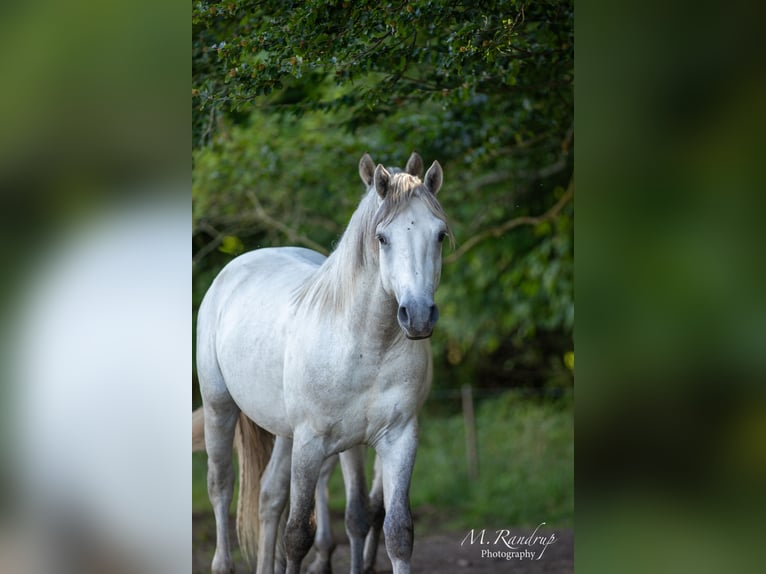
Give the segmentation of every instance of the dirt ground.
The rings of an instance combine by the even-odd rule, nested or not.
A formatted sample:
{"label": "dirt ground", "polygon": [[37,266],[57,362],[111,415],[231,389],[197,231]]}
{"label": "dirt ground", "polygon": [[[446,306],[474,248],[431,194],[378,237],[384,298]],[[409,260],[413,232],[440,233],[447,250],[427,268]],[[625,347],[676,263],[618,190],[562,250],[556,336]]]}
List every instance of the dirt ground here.
{"label": "dirt ground", "polygon": [[[539,529],[536,535],[548,538],[552,533],[556,539],[544,548],[540,545],[518,545],[519,551],[527,549],[535,552],[539,559],[511,557],[502,559],[498,554],[507,556],[509,549],[503,545],[502,539],[512,543],[514,536],[528,538],[534,529],[513,528],[500,532],[493,528],[486,528],[483,545],[479,538],[481,528],[475,528],[473,545],[466,537],[470,532],[434,532],[434,527],[420,528],[416,518],[415,525],[415,541],[411,567],[415,573],[464,574],[514,573],[519,574],[568,574],[574,572],[574,538],[572,529]],[[215,528],[212,516],[194,515],[193,520],[193,574],[209,574],[215,543]],[[333,529],[337,545],[333,558],[333,571],[337,574],[349,571],[349,546],[343,528],[341,517],[335,517]],[[376,567],[377,573],[392,573],[391,566],[386,554],[382,537]],[[248,570],[240,558],[236,565],[236,574],[247,574]],[[313,550],[304,562],[304,567],[312,561]],[[494,557],[481,556],[483,550],[489,553],[495,553]],[[232,520],[231,531],[234,536],[234,525]],[[234,557],[240,557],[237,551]]]}

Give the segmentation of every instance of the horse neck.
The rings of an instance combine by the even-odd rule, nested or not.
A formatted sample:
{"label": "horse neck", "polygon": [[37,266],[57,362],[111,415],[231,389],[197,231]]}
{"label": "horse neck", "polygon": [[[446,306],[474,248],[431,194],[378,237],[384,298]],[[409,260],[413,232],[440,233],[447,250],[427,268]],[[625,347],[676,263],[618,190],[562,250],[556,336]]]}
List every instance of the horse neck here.
{"label": "horse neck", "polygon": [[396,319],[397,305],[396,299],[384,291],[380,278],[377,254],[373,252],[374,244],[370,237],[370,224],[376,209],[377,201],[374,189],[365,196],[336,249],[326,262],[325,279],[334,282],[332,290],[336,304],[334,311],[342,316],[342,320],[348,324],[353,324],[357,333],[369,332],[373,337],[394,338],[402,334]]}
{"label": "horse neck", "polygon": [[384,291],[377,266],[370,265],[360,275],[355,282],[349,299],[343,309],[344,320],[354,325],[356,333],[367,334],[370,339],[381,340],[386,343],[392,342],[401,336],[401,331],[396,318],[398,304],[395,298]]}

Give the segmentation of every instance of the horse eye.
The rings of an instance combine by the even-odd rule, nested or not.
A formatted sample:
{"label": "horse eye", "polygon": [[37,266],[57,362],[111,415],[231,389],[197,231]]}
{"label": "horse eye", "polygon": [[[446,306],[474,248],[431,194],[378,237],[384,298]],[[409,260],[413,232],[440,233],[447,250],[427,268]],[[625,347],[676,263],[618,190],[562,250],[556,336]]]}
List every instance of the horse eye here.
{"label": "horse eye", "polygon": [[388,244],[388,240],[387,239],[384,235],[380,234],[379,234],[376,236],[381,246],[382,244],[383,246]]}
{"label": "horse eye", "polygon": [[439,233],[438,238],[438,242],[441,243],[445,238],[447,234],[446,231],[443,231]]}

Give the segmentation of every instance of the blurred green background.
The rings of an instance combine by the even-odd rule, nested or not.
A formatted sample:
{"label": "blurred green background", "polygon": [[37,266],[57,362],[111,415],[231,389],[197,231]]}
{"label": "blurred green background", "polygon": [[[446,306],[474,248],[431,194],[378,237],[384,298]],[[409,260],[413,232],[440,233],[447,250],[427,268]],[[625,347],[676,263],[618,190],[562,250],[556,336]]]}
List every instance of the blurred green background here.
{"label": "blurred green background", "polygon": [[[376,163],[402,167],[413,150],[421,154],[427,167],[436,159],[444,168],[445,182],[439,196],[457,240],[453,250],[445,246],[442,282],[436,296],[441,316],[432,340],[435,363],[434,387],[422,417],[422,436],[413,485],[412,505],[454,527],[501,525],[571,525],[573,508],[574,150],[574,23],[572,2],[485,2],[468,5],[422,1],[393,5],[363,2],[316,2],[296,4],[286,11],[282,2],[211,2],[193,5],[193,294],[196,307],[219,269],[241,252],[265,246],[298,244],[328,253],[341,235],[364,190],[356,169],[362,154],[369,151]],[[480,469],[478,480],[468,479],[460,388],[470,384],[476,402]],[[193,386],[195,406],[199,401],[196,380]]]}
{"label": "blurred green background", "polygon": [[577,465],[577,567],[586,573],[639,572],[756,572],[762,570],[757,539],[763,532],[766,473],[766,267],[763,217],[765,205],[766,62],[761,45],[765,5],[751,2],[647,2],[620,4],[583,1],[577,4],[576,123],[580,146],[577,164],[579,189],[577,281],[578,321]]}

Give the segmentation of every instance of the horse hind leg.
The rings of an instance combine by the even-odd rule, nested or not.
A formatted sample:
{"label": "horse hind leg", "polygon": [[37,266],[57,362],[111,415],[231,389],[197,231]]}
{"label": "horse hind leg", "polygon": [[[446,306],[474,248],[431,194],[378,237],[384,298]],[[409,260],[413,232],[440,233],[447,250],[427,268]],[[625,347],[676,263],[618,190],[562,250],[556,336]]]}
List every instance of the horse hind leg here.
{"label": "horse hind leg", "polygon": [[205,445],[208,455],[208,492],[215,516],[216,526],[216,548],[212,564],[212,574],[230,574],[234,572],[234,564],[231,557],[231,546],[229,534],[229,508],[233,496],[234,480],[234,473],[232,461],[233,440],[239,413],[239,409],[231,398],[221,395],[206,398],[203,392]]}
{"label": "horse hind leg", "polygon": [[331,574],[332,570],[331,558],[335,548],[329,511],[329,497],[328,486],[329,480],[338,462],[338,456],[334,455],[325,460],[321,469],[316,489],[316,505],[315,510],[317,527],[314,544],[316,552],[314,560],[307,570],[308,574]]}
{"label": "horse hind leg", "polygon": [[261,479],[259,511],[260,528],[257,560],[258,564],[257,569],[258,574],[270,574],[274,572],[284,572],[285,567],[282,549],[277,546],[277,538],[282,526],[282,520],[289,496],[290,467],[292,440],[282,437],[276,437],[271,457]]}
{"label": "horse hind leg", "polygon": [[365,539],[370,527],[368,498],[364,464],[365,462],[366,450],[364,446],[357,446],[340,454],[341,465],[343,473],[346,495],[346,511],[345,515],[346,531],[350,542],[351,558],[351,574],[361,574],[363,566],[363,554]]}
{"label": "horse hind leg", "polygon": [[[287,560],[284,536],[286,529],[286,524],[289,511],[288,505],[286,504],[279,521],[277,545],[275,556],[275,565],[274,570],[275,574],[285,574],[287,567]],[[288,477],[288,499],[289,497],[289,475]]]}
{"label": "horse hind leg", "polygon": [[364,574],[374,574],[380,536],[383,526],[385,515],[382,473],[380,458],[376,457],[374,470],[374,477],[369,497],[371,522],[370,529],[365,541],[364,552]]}

